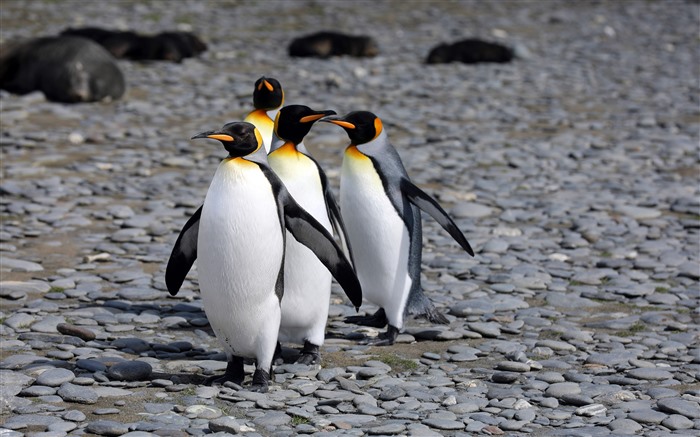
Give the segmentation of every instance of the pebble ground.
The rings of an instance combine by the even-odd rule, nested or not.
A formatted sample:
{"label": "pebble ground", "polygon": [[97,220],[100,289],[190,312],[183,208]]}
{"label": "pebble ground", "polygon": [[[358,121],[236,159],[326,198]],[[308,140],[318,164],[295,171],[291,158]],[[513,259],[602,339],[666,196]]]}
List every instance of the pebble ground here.
{"label": "pebble ground", "polygon": [[[46,102],[40,93],[19,97],[0,92],[2,128],[0,339],[0,437],[86,435],[170,436],[243,434],[248,436],[337,435],[700,436],[700,199],[698,1],[509,2],[219,1],[2,1],[0,23],[1,40],[58,33],[64,27],[90,25],[153,32],[176,28],[200,33],[211,47],[203,56],[179,64],[118,62],[128,78],[128,94],[118,102],[68,106]],[[269,394],[201,385],[205,378],[224,370],[223,356],[203,314],[194,270],[177,298],[168,297],[163,278],[165,263],[180,227],[201,202],[223,150],[214,143],[190,142],[190,136],[240,118],[251,109],[252,84],[261,74],[278,78],[286,89],[287,102],[343,112],[367,108],[381,116],[414,181],[449,209],[478,253],[470,259],[429,217],[424,222],[424,288],[452,323],[436,327],[414,319],[392,348],[361,347],[357,340],[378,333],[341,322],[352,310],[340,292],[334,294],[321,368],[287,364],[277,367]],[[382,52],[374,59],[288,59],[285,48],[293,36],[327,28],[374,36]],[[422,65],[433,44],[474,36],[515,45],[520,59],[507,65]],[[316,125],[306,144],[325,167],[336,190],[345,135],[333,125]]]}

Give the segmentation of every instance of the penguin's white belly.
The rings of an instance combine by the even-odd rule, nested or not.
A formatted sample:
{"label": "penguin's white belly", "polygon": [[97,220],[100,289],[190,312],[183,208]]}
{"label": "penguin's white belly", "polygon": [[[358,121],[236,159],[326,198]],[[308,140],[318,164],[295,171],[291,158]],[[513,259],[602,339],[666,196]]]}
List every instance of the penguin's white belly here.
{"label": "penguin's white belly", "polygon": [[[285,261],[284,294],[281,304],[282,310],[282,317],[280,329],[280,340],[302,344],[307,340],[318,346],[323,344],[326,323],[328,314],[332,276],[311,250],[297,241],[291,234],[287,232]],[[287,153],[284,149],[269,154],[269,162],[298,204],[313,216],[332,234],[332,228],[327,212],[320,178],[315,163],[301,153]]]}
{"label": "penguin's white belly", "polygon": [[408,271],[408,259],[410,240],[407,228],[386,194],[380,178],[369,159],[356,152],[345,156],[342,167],[340,194],[340,207],[352,250],[358,277],[361,283],[364,297],[370,302],[384,308],[390,324],[398,328],[402,328],[404,310],[412,283]]}
{"label": "penguin's white belly", "polygon": [[199,225],[198,248],[198,275],[205,312],[215,333],[228,352],[238,356],[255,357],[260,361],[266,361],[271,343],[273,353],[280,321],[280,309],[279,300],[275,294],[275,285],[282,262],[283,241],[277,208],[270,183],[257,165],[240,159],[225,160],[218,168],[206,196]]}

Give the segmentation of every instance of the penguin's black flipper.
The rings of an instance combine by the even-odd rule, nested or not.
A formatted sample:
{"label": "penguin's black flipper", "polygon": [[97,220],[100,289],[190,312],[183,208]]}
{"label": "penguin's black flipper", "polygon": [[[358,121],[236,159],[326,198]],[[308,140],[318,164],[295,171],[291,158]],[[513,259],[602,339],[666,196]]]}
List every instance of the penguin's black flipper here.
{"label": "penguin's black flipper", "polygon": [[401,181],[400,187],[401,191],[411,202],[434,218],[460,245],[464,250],[472,256],[474,256],[473,250],[465,237],[454,222],[439,204],[430,196],[415,185],[409,180],[404,178]]}
{"label": "penguin's black flipper", "polygon": [[342,218],[339,207],[331,190],[325,173],[320,166],[316,163],[319,169],[319,174],[321,181],[326,207],[330,217],[332,226],[334,231],[339,238],[343,249],[354,267],[354,261],[350,244]]}
{"label": "penguin's black flipper", "polygon": [[187,274],[191,268],[197,257],[197,247],[199,224],[202,209],[201,205],[198,209],[186,223],[182,229],[176,241],[170,256],[166,269],[165,280],[169,293],[173,296],[177,294]]}
{"label": "penguin's black flipper", "polygon": [[286,227],[296,240],[310,249],[325,266],[340,285],[352,303],[357,309],[362,304],[362,292],[360,283],[351,264],[345,256],[341,248],[334,242],[333,238],[323,226],[296,202],[286,190],[281,190],[278,194],[283,207]]}

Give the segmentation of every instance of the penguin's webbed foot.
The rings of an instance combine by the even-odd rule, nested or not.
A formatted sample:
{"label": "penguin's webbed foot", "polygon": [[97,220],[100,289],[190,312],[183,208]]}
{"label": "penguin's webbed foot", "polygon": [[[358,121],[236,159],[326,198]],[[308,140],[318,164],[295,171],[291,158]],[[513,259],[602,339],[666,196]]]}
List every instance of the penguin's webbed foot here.
{"label": "penguin's webbed foot", "polygon": [[358,316],[350,316],[345,318],[345,322],[348,323],[364,326],[368,326],[378,328],[382,328],[388,324],[388,320],[385,313],[384,309],[380,308],[379,310],[372,315]]}
{"label": "penguin's webbed foot", "polygon": [[360,343],[364,345],[379,346],[388,346],[393,345],[399,333],[399,329],[389,324],[387,331],[385,333],[381,333],[377,338],[369,339],[364,341]]}
{"label": "penguin's webbed foot", "polygon": [[312,365],[319,364],[321,359],[319,351],[320,347],[311,343],[306,341],[298,359],[296,360],[295,364]]}
{"label": "penguin's webbed foot", "polygon": [[233,356],[228,362],[224,375],[220,376],[213,376],[206,379],[204,383],[206,385],[223,385],[228,382],[241,386],[245,377],[244,366],[244,362],[242,357]]}
{"label": "penguin's webbed foot", "polygon": [[270,378],[270,373],[262,369],[256,369],[253,375],[253,380],[251,385],[248,390],[252,392],[257,392],[264,393],[268,391]]}
{"label": "penguin's webbed foot", "polygon": [[419,317],[425,318],[432,323],[437,324],[449,324],[450,322],[443,313],[435,309],[432,309],[425,314]]}

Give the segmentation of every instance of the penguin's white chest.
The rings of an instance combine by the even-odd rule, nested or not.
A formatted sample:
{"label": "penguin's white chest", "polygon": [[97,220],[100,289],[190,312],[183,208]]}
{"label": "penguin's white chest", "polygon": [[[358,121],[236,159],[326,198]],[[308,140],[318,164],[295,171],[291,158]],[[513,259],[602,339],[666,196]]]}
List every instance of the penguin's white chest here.
{"label": "penguin's white chest", "polygon": [[[308,340],[317,345],[323,344],[324,330],[328,312],[331,283],[331,274],[311,250],[301,244],[288,232],[286,243],[285,266],[285,292],[282,302],[282,319],[280,333],[280,340],[301,343]],[[291,146],[285,146],[268,154],[268,161],[297,203],[308,212],[331,233],[332,227],[327,212],[321,181],[316,164],[308,157],[298,152]]]}
{"label": "penguin's white chest", "polygon": [[369,301],[385,309],[389,322],[400,329],[403,325],[403,313],[410,289],[411,281],[408,271],[408,259],[410,240],[407,228],[385,192],[382,182],[370,159],[351,147],[346,153],[343,162],[341,174],[340,199],[341,211],[353,252],[357,273],[361,283],[364,297]]}
{"label": "penguin's white chest", "polygon": [[200,221],[198,241],[198,273],[204,308],[212,328],[230,353],[240,356],[256,356],[262,337],[277,333],[280,316],[279,301],[275,293],[275,286],[282,263],[283,251],[283,237],[276,204],[270,183],[257,165],[239,158],[224,160],[217,170],[206,196]]}

